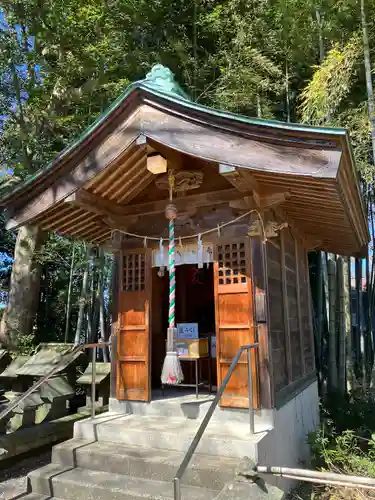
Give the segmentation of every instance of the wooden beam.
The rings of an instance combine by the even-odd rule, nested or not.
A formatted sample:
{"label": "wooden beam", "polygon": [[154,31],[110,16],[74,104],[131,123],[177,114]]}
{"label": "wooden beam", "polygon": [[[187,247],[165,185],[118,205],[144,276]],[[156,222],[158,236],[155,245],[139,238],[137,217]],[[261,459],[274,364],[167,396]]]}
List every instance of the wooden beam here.
{"label": "wooden beam", "polygon": [[249,210],[253,209],[264,210],[278,206],[282,204],[290,197],[289,191],[275,192],[268,194],[260,194],[254,190],[250,196],[246,196],[241,200],[235,200],[230,203],[231,208],[242,210]]}
{"label": "wooden beam", "polygon": [[[98,196],[83,190],[82,190],[66,198],[66,203],[72,203],[96,214],[109,216],[119,220],[131,216],[143,216],[164,213],[168,199],[153,202],[149,202],[141,204],[121,206],[113,202],[105,200]],[[202,207],[226,203],[244,196],[235,189],[225,189],[216,191],[174,198],[174,203],[179,211],[185,211],[188,206]]]}
{"label": "wooden beam", "polygon": [[289,191],[283,191],[281,192],[276,192],[271,194],[265,195],[260,195],[260,208],[265,209],[273,207],[278,206],[284,203],[291,195]]}
{"label": "wooden beam", "polygon": [[259,209],[259,199],[256,195],[254,191],[250,196],[246,196],[242,198],[237,200],[233,200],[229,203],[230,207],[237,210],[241,210],[245,211],[255,209]]}
{"label": "wooden beam", "polygon": [[224,164],[219,164],[219,173],[225,178],[237,189],[241,192],[245,192],[255,190],[255,187],[257,187],[257,183],[254,179],[252,183],[250,180],[250,177],[245,175],[244,169],[238,168],[230,165]]}

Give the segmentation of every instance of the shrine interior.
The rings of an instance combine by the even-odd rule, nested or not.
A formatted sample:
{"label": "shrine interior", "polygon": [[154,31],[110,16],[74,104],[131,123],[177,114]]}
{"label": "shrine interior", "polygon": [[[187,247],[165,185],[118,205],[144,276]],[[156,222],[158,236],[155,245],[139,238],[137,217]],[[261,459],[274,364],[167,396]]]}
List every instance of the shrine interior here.
{"label": "shrine interior", "polygon": [[[185,264],[176,266],[176,323],[190,324],[194,323],[198,324],[199,338],[208,338],[208,344],[210,351],[210,358],[199,363],[199,379],[205,383],[199,390],[204,393],[208,393],[208,362],[211,363],[211,381],[213,390],[216,390],[217,383],[215,351],[211,349],[212,342],[211,338],[215,336],[215,313],[213,264],[209,263],[200,268],[195,264]],[[152,389],[161,389],[160,377],[166,350],[166,346],[168,322],[168,271],[161,273],[157,267],[152,269],[152,280],[153,290],[151,308],[151,333],[152,337],[151,354]],[[181,361],[184,375],[184,383],[195,385],[195,376],[193,363]],[[195,388],[180,388],[181,394],[195,394]]]}

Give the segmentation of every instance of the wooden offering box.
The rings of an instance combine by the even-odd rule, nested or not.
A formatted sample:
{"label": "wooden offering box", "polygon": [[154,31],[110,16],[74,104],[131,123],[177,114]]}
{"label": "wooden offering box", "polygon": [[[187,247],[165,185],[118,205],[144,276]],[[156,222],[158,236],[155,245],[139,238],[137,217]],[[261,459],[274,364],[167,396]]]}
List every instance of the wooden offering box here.
{"label": "wooden offering box", "polygon": [[203,357],[207,357],[209,353],[208,342],[208,338],[202,338],[200,339],[176,339],[176,349],[179,356],[183,357],[198,358]]}

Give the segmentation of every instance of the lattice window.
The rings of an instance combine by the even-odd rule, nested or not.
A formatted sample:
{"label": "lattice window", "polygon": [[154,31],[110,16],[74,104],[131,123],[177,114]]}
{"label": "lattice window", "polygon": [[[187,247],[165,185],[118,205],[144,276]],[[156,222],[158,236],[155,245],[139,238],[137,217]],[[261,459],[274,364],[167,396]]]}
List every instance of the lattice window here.
{"label": "lattice window", "polygon": [[145,291],[145,254],[128,254],[123,256],[123,291]]}
{"label": "lattice window", "polygon": [[239,243],[235,243],[223,244],[218,246],[218,266],[219,284],[222,285],[238,284],[247,282],[247,264],[245,244],[243,241]]}

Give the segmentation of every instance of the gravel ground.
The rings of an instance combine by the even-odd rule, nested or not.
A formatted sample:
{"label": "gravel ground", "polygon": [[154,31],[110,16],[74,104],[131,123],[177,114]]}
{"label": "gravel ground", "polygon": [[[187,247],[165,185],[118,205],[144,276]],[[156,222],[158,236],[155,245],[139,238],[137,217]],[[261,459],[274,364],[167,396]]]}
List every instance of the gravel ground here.
{"label": "gravel ground", "polygon": [[40,454],[21,459],[17,462],[10,465],[6,468],[2,468],[0,471],[0,500],[14,500],[24,493],[26,492],[26,480],[27,474],[31,471],[39,468],[51,462],[51,449]]}

